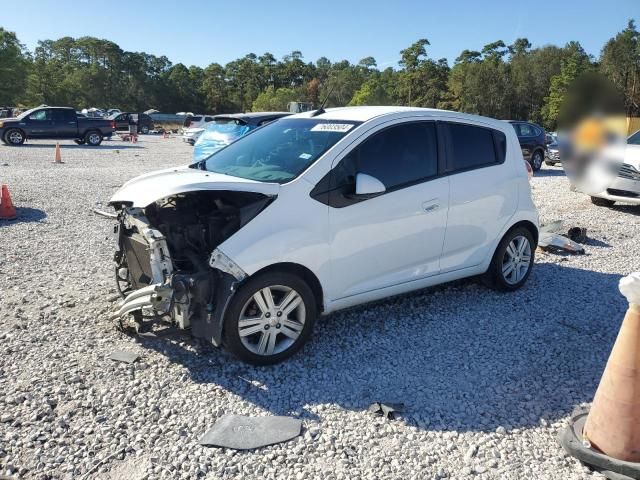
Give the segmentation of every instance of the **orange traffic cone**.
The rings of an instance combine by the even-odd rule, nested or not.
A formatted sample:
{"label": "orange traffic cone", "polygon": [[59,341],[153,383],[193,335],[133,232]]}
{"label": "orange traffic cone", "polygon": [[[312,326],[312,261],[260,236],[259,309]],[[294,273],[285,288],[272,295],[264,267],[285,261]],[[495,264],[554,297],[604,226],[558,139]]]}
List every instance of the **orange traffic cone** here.
{"label": "orange traffic cone", "polygon": [[2,185],[1,189],[0,204],[0,219],[7,220],[11,220],[17,218],[17,213],[15,207],[12,202],[7,185]]}
{"label": "orange traffic cone", "polygon": [[640,478],[640,271],[621,279],[619,288],[630,303],[606,366],[589,412],[580,412],[571,419],[570,426],[561,433],[559,440],[567,452],[581,461],[600,470],[609,478],[608,471],[619,475],[614,478]]}
{"label": "orange traffic cone", "polygon": [[57,164],[61,164],[63,163],[61,157],[61,150],[59,142],[56,143],[55,152],[55,158],[53,163]]}
{"label": "orange traffic cone", "polygon": [[[627,462],[640,462],[640,273],[623,278],[620,283],[620,290],[625,293],[630,303],[598,388],[584,428],[583,436],[590,441],[593,446],[607,455]],[[636,294],[633,289],[639,290]]]}

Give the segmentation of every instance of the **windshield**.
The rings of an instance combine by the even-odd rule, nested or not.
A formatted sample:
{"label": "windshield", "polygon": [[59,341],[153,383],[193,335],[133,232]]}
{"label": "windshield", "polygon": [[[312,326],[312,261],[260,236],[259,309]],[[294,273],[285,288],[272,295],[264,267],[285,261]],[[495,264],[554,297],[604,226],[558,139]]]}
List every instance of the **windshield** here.
{"label": "windshield", "polygon": [[209,171],[253,180],[284,183],[296,177],[339,140],[357,124],[356,122],[345,122],[321,120],[312,118],[306,119],[285,119],[270,123],[220,150],[201,163],[200,167]]}
{"label": "windshield", "polygon": [[229,144],[248,133],[253,128],[238,119],[216,119],[214,123],[210,123],[205,126],[204,130],[195,143],[194,147],[193,156],[194,162],[199,162],[209,157],[214,153]]}
{"label": "windshield", "polygon": [[30,114],[41,107],[35,107],[24,112],[17,117],[16,118],[20,120],[24,119],[25,118]]}
{"label": "windshield", "polygon": [[627,141],[627,144],[636,145],[640,145],[640,130],[629,137]]}

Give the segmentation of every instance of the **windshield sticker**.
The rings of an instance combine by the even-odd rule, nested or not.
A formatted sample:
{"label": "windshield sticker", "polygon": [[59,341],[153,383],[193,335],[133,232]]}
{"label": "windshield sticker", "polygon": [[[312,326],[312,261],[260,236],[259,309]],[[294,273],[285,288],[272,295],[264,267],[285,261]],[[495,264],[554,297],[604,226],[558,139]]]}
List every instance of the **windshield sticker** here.
{"label": "windshield sticker", "polygon": [[336,132],[343,133],[349,131],[353,126],[352,124],[336,123],[320,123],[311,128],[310,131],[331,132]]}
{"label": "windshield sticker", "polygon": [[299,158],[306,160],[310,159],[312,156],[312,155],[307,153],[303,153],[299,155]]}

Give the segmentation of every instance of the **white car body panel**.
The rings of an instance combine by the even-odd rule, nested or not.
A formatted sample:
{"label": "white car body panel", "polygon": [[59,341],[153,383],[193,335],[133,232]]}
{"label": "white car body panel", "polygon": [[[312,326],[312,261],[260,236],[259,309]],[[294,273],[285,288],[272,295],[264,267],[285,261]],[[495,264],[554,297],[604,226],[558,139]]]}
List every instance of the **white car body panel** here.
{"label": "white car body panel", "polygon": [[624,190],[640,194],[640,145],[627,144],[624,152],[624,159],[623,163],[629,165],[635,169],[637,173],[635,178],[625,178],[617,177],[601,192],[596,194],[592,194],[592,196],[618,202],[626,203],[634,205],[640,205],[640,196],[635,198],[626,196],[611,195],[606,189]]}

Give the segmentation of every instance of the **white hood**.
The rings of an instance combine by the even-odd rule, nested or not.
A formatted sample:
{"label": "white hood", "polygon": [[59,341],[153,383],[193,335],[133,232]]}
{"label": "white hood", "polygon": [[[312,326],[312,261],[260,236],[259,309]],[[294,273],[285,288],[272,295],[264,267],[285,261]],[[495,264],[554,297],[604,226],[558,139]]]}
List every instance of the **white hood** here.
{"label": "white hood", "polygon": [[260,182],[182,166],[153,172],[139,176],[125,183],[110,199],[110,204],[122,202],[131,202],[132,206],[143,208],[160,199],[177,194],[195,191],[242,191],[260,193],[270,196],[277,195],[280,185],[275,183]]}

